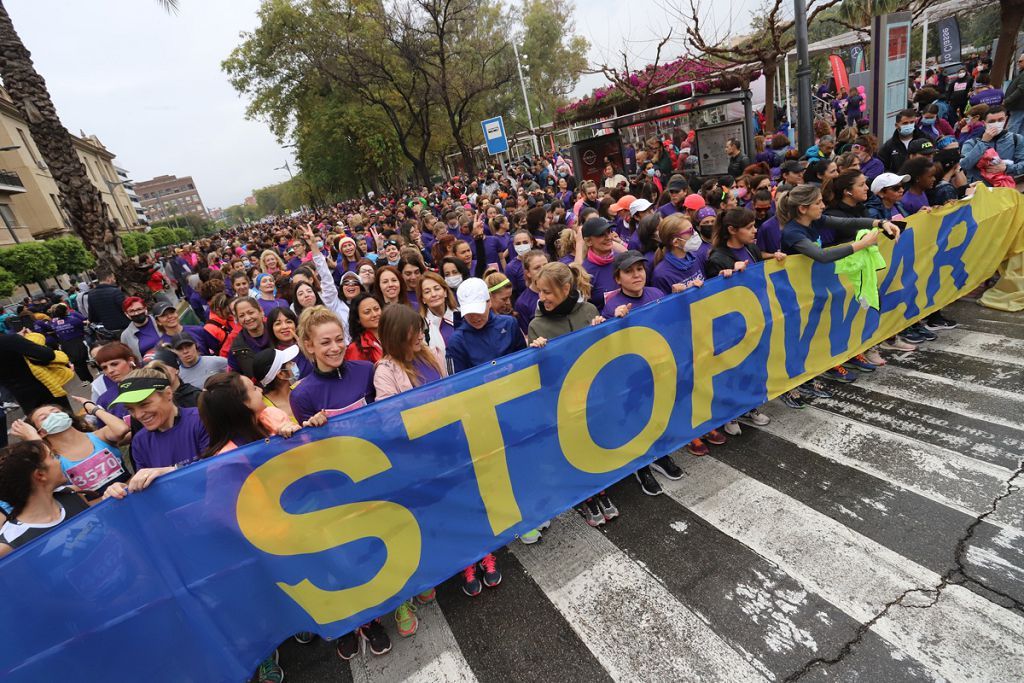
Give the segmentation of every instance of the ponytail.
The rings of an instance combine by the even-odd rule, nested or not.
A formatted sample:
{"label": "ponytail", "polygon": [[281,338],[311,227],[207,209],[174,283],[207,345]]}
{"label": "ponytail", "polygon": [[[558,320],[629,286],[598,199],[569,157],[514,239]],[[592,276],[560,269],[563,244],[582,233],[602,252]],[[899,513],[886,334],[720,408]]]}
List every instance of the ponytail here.
{"label": "ponytail", "polygon": [[799,215],[798,206],[808,206],[816,202],[821,197],[821,192],[817,187],[809,185],[798,185],[787,192],[780,194],[777,198],[776,216],[780,227],[783,227]]}
{"label": "ponytail", "polygon": [[731,235],[730,228],[740,228],[748,225],[754,221],[754,215],[752,211],[744,208],[734,208],[718,215],[714,228],[712,239],[712,243],[713,247],[725,247]]}
{"label": "ponytail", "polygon": [[571,289],[576,289],[584,299],[589,299],[592,289],[589,274],[580,266],[574,263],[568,265],[561,262],[550,262],[543,266],[537,276],[536,281],[545,279],[561,288],[569,285]]}

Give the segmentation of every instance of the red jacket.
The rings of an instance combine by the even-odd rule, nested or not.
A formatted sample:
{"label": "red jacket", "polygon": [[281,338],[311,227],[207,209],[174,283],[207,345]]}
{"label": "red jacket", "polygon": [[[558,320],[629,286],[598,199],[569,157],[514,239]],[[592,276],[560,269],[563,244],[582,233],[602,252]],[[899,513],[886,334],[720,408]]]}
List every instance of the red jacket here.
{"label": "red jacket", "polygon": [[208,317],[208,321],[203,328],[211,337],[219,343],[219,347],[216,352],[219,355],[226,358],[230,352],[233,342],[241,330],[240,326],[232,320],[226,320],[215,313],[211,310]]}
{"label": "red jacket", "polygon": [[364,331],[359,340],[359,345],[355,341],[351,342],[347,348],[344,356],[345,360],[362,360],[377,363],[383,356],[383,350],[377,337],[372,331]]}

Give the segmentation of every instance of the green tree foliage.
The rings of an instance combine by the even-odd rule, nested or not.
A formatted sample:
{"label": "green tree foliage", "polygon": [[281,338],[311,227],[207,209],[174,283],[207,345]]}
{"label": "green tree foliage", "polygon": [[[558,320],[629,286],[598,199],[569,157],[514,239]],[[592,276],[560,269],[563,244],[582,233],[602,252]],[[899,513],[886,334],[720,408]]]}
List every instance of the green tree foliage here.
{"label": "green tree foliage", "polygon": [[129,232],[121,235],[122,246],[126,256],[130,258],[139,255],[139,246],[137,238],[139,233]]}
{"label": "green tree foliage", "polygon": [[182,244],[191,241],[194,236],[191,230],[184,228],[172,228],[175,235],[175,244]]}
{"label": "green tree foliage", "polygon": [[152,240],[154,246],[158,248],[174,244],[178,240],[172,227],[166,226],[159,226],[151,229],[147,234]]}
{"label": "green tree foliage", "polygon": [[590,46],[585,38],[574,33],[575,29],[573,14],[574,8],[570,0],[526,0],[523,6],[522,24],[524,29],[521,47],[521,58],[524,74],[529,80],[529,98],[535,125],[552,120],[558,107],[567,103],[569,94],[575,88],[581,74],[587,67],[587,56]]}
{"label": "green tree foliage", "polygon": [[8,297],[12,295],[17,284],[16,280],[12,274],[4,268],[0,267],[0,297]]}
{"label": "green tree foliage", "polygon": [[73,274],[91,270],[96,265],[96,259],[85,247],[84,243],[77,237],[69,235],[57,238],[45,240],[43,244],[51,253],[55,260],[58,274]]}
{"label": "green tree foliage", "polygon": [[57,262],[52,252],[41,242],[27,242],[0,249],[0,266],[9,272],[19,285],[26,285],[30,283],[39,282],[58,274]]}
{"label": "green tree foliage", "polygon": [[251,222],[257,220],[265,215],[257,206],[250,206],[242,204],[243,205],[233,205],[224,209],[224,213],[229,223],[234,225]]}

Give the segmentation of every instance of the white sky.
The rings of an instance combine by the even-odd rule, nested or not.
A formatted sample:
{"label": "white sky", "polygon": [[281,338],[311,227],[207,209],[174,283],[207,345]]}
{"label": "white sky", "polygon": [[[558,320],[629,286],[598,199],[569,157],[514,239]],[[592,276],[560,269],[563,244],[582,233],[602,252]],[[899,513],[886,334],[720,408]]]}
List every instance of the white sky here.
{"label": "white sky", "polygon": [[[244,119],[245,103],[229,84],[219,64],[239,42],[239,32],[254,29],[259,0],[179,0],[180,13],[167,15],[155,0],[102,0],[91,2],[60,0],[6,0],[5,6],[47,84],[63,123],[73,133],[95,134],[116,156],[115,163],[128,170],[131,178],[141,181],[161,174],[192,175],[207,208],[240,203],[253,189],[287,179],[286,170],[273,170],[287,160],[295,166],[291,150],[279,147],[265,124]],[[666,23],[654,0],[577,0],[576,31],[586,36],[592,45],[590,61],[617,60],[615,50],[627,40],[639,67],[653,58],[657,40]],[[753,0],[728,3],[715,1],[712,10],[738,16],[735,32],[744,32]],[[605,83],[602,75],[584,76],[576,91],[580,96]],[[673,57],[683,52],[681,41],[667,52]],[[682,29],[673,34],[683,39]]]}

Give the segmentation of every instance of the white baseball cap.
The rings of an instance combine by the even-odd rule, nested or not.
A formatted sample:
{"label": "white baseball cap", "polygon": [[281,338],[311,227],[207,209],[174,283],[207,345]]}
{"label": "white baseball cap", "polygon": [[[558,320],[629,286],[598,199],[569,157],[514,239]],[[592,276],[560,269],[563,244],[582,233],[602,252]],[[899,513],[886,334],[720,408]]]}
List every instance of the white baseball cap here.
{"label": "white baseball cap", "polygon": [[898,185],[902,185],[910,181],[910,175],[902,175],[886,172],[877,176],[871,183],[870,189],[873,194],[877,194],[883,190]]}
{"label": "white baseball cap", "polygon": [[639,198],[630,203],[628,209],[631,216],[633,216],[642,211],[644,211],[652,207],[652,203],[646,199],[642,198]]}
{"label": "white baseball cap", "polygon": [[481,314],[486,313],[490,298],[487,284],[481,278],[469,278],[462,282],[457,289],[457,297],[461,314],[464,316],[468,314]]}

